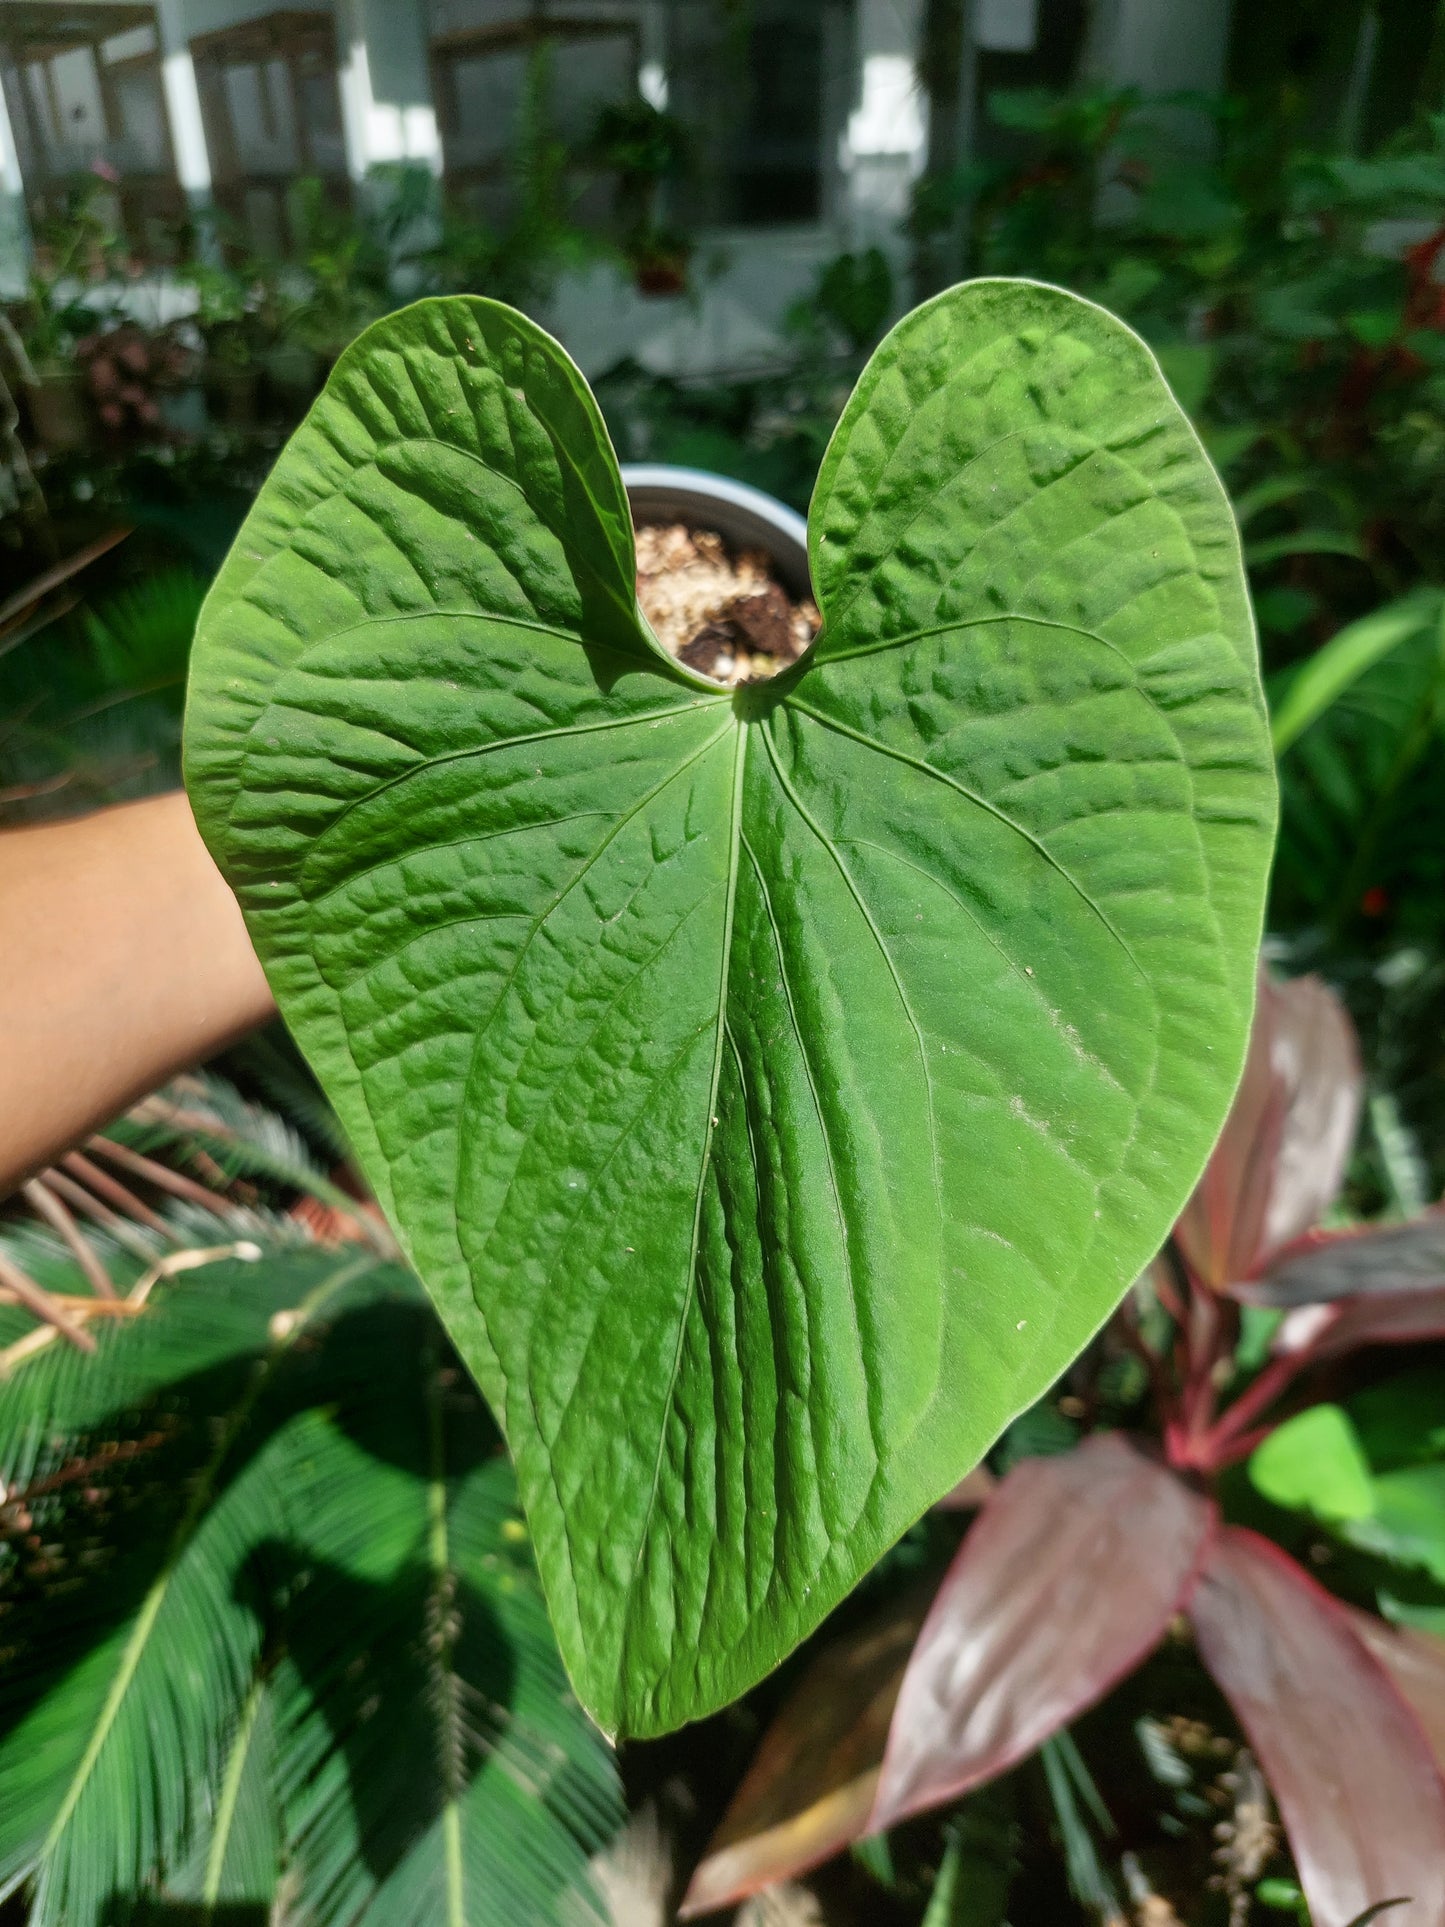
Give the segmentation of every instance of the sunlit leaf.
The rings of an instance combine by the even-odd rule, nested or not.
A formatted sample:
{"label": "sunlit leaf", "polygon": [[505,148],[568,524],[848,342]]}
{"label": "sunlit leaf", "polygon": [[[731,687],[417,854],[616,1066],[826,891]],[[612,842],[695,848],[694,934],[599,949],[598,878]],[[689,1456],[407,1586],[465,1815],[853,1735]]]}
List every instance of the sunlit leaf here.
{"label": "sunlit leaf", "polygon": [[1230,1702],[1260,1761],[1284,1820],[1300,1880],[1317,1927],[1341,1927],[1387,1898],[1411,1896],[1392,1918],[1402,1927],[1440,1927],[1445,1920],[1445,1784],[1419,1723],[1342,1608],[1277,1548],[1252,1533],[1231,1527],[1218,1536],[1189,1608],[1203,1660]]}
{"label": "sunlit leaf", "polygon": [[1325,1521],[1357,1519],[1370,1514],[1375,1502],[1370,1466],[1348,1416],[1339,1406],[1323,1403],[1311,1406],[1279,1425],[1249,1458],[1249,1475],[1256,1488],[1277,1506],[1306,1509]]}
{"label": "sunlit leaf", "polygon": [[968,1535],[934,1602],[907,1672],[893,1720],[871,1824],[882,1828],[997,1776],[1094,1703],[1159,1642],[1198,1570],[1214,1527],[1213,1506],[1117,1435],[1103,1435],[1065,1456],[1023,1461],[1009,1474]]}
{"label": "sunlit leaf", "polygon": [[[317,1927],[483,1927],[600,1921],[586,1862],[618,1824],[621,1802],[613,1755],[568,1691],[517,1512],[512,1474],[482,1403],[446,1350],[429,1307],[404,1269],[300,1246],[246,1266],[215,1265],[153,1296],[143,1317],[107,1325],[80,1372],[67,1348],[55,1346],[15,1372],[0,1407],[19,1406],[21,1422],[0,1434],[0,1467],[9,1504],[29,1506],[50,1544],[47,1569],[3,1574],[8,1659],[0,1695],[0,1883],[31,1887],[35,1927],[195,1920],[197,1927],[294,1914]],[[44,1414],[47,1452],[29,1446],[34,1414]],[[76,1467],[109,1490],[86,1493]]]}
{"label": "sunlit leaf", "polygon": [[581,1697],[608,1731],[657,1732],[723,1704],[764,1674],[1058,1374],[1153,1253],[1202,1165],[1242,1060],[1274,807],[1273,774],[1237,541],[1224,494],[1141,342],[1090,304],[1030,283],[975,282],[905,319],[874,355],[826,454],[809,534],[824,631],[807,660],[780,682],[728,695],[665,659],[636,613],[629,506],[591,394],[557,345],[523,318],[481,299],[418,303],[354,343],[261,493],[201,617],[188,718],[188,777],[202,830],[237,891],[286,1017],[318,1071],[382,1203],[509,1436],[560,1643]]}
{"label": "sunlit leaf", "polygon": [[1206,1169],[1174,1232],[1178,1245],[1199,1279],[1219,1290],[1248,1279],[1272,1254],[1315,1224],[1339,1189],[1358,1125],[1364,1079],[1354,1029],[1340,1001],[1324,982],[1313,975],[1280,982],[1263,970],[1245,1070],[1229,1116]]}

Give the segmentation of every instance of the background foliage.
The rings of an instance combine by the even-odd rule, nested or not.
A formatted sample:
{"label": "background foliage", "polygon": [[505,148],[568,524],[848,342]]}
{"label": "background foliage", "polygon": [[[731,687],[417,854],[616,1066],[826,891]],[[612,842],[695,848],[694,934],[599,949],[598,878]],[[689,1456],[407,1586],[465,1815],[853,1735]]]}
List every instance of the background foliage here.
{"label": "background foliage", "polygon": [[[233,1223],[140,1179],[133,1192],[168,1228],[117,1216],[88,1233],[124,1292],[165,1256],[245,1241],[262,1251],[156,1281],[153,1314],[131,1323],[94,1318],[95,1356],[54,1341],[0,1392],[3,1863],[14,1881],[37,1880],[36,1920],[438,1919],[436,1898],[472,1881],[460,1919],[556,1914],[679,1894],[773,1719],[801,1692],[813,1735],[841,1719],[839,1692],[807,1685],[832,1642],[919,1611],[965,1538],[965,1511],[929,1514],[779,1676],[703,1728],[610,1760],[567,1697],[488,1422],[402,1273],[378,1249],[321,1244],[355,1208],[340,1131],[282,1039],[259,1040],[224,1066],[243,1094],[208,1087],[205,1132],[143,1118],[111,1135],[217,1193]],[[1225,478],[1243,527],[1276,724],[1284,814],[1268,924],[1278,966],[1323,971],[1355,1017],[1363,1060],[1361,1124],[1328,1223],[1406,1221],[1445,1190],[1445,568],[1444,123],[1429,113],[1441,48],[1422,39],[1411,59],[1421,114],[1402,132],[1369,109],[1365,141],[1341,140],[1331,110],[1265,70],[1300,9],[1257,21],[1257,75],[1234,101],[1150,101],[1120,91],[993,96],[986,163],[922,182],[905,240],[948,274],[1018,271],[1069,285],[1121,311],[1151,342]],[[346,221],[299,184],[300,268],[231,255],[202,286],[195,353],[250,380],[250,413],[216,397],[205,436],[157,436],[133,406],[119,429],[45,464],[0,535],[17,577],[56,576],[0,608],[0,809],[17,823],[174,783],[180,696],[196,604],[288,428],[353,330],[422,288],[478,289],[534,307],[589,243],[575,224],[537,70],[515,222],[490,232],[453,210],[423,234],[400,175],[387,214]],[[806,1878],[833,1923],[1136,1921],[1143,1927],[1305,1920],[1305,1901],[1257,1759],[1188,1642],[1170,1635],[1129,1679],[1003,1778],[842,1853]],[[1442,1635],[1441,1346],[1334,1358],[1286,1399],[1266,1454],[1223,1469],[1215,1494],[1229,1521],[1266,1532],[1341,1600]],[[735,473],[803,507],[860,361],[909,292],[881,253],[836,260],[794,318],[794,364],[744,382],[663,382],[623,363],[598,388],[618,450]],[[1150,1366],[1116,1330],[997,1443],[990,1472],[1072,1451],[1094,1431],[1153,1425]],[[651,167],[686,163],[671,129],[614,125],[619,246],[684,253],[648,195]],[[94,1291],[67,1246],[16,1203],[3,1252],[68,1305]],[[33,353],[72,353],[96,317],[67,307],[54,274],[19,320]],[[1245,1303],[1227,1333],[1232,1392],[1246,1393],[1267,1362],[1281,1312]],[[626,1880],[586,1860],[620,1823],[619,1767],[630,1807],[670,1844],[660,1861],[634,1842]],[[116,242],[80,194],[50,262],[100,261]],[[298,1330],[288,1322],[317,1284],[360,1264]],[[31,1312],[0,1307],[0,1345],[36,1330]],[[157,1647],[133,1639],[162,1574]],[[70,1813],[64,1807],[103,1714],[110,1720]],[[75,553],[125,528],[131,533],[77,570]],[[1146,1297],[1143,1337],[1170,1339]],[[147,383],[177,380],[159,352]]]}

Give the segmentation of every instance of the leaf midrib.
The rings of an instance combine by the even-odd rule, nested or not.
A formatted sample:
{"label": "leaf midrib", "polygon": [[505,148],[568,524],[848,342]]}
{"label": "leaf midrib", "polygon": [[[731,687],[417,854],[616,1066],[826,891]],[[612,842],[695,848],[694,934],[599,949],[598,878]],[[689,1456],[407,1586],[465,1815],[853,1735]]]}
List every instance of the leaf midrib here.
{"label": "leaf midrib", "polygon": [[202,1893],[205,1922],[211,1922],[219,1896],[244,1774],[265,1688],[264,1675],[258,1671],[246,1698],[225,1769],[217,1804],[215,1826],[205,1864]]}
{"label": "leaf midrib", "polygon": [[926,1100],[933,1196],[940,1225],[944,1214],[944,1191],[937,1130],[937,1100],[923,1031],[909,999],[895,961],[853,875],[844,862],[834,841],[825,833],[798,794],[782,765],[770,730],[764,730],[764,739],[772,767],[785,794],[820,845],[827,851],[865,923],[887,971],[917,1046]]}
{"label": "leaf midrib", "polygon": [[748,744],[752,726],[738,720],[736,727],[729,851],[713,1061],[710,1076],[703,1149],[700,1157],[684,1297],[678,1320],[676,1341],[666,1388],[660,1407],[661,1419],[652,1478],[627,1588],[627,1602],[620,1645],[625,1650],[638,1595],[636,1581],[649,1540],[656,1507],[667,1438],[667,1423],[679,1378],[688,1325],[696,1295],[698,1258],[705,1187],[711,1162],[719,1084],[726,1037],[726,1020],[737,888],[742,847],[741,819]]}
{"label": "leaf midrib", "polygon": [[[499,987],[484,1021],[479,1025],[461,1085],[461,1113],[458,1118],[456,1166],[454,1170],[452,1195],[455,1200],[462,1195],[462,1162],[468,1137],[465,1128],[469,1093],[480,1061],[483,1044],[508,993],[511,989],[538,934],[568,896],[579,885],[625,828],[677,779],[725,739],[729,726],[737,729],[740,737],[746,732],[733,720],[670,770],[612,824],[611,829],[541,912],[534,918],[503,983]],[[458,1222],[456,1227],[458,1250],[467,1262]]]}

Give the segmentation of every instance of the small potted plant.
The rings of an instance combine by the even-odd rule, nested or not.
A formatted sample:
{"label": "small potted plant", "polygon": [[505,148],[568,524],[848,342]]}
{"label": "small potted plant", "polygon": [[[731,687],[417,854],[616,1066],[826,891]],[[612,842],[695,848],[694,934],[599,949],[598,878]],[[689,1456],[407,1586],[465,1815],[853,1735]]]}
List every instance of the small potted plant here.
{"label": "small potted plant", "polygon": [[92,437],[93,421],[85,376],[73,360],[76,342],[93,323],[94,316],[78,302],[52,299],[53,290],[32,276],[30,299],[16,311],[16,333],[26,358],[22,371],[24,397],[34,439],[48,454],[57,455],[85,448]]}
{"label": "small potted plant", "polygon": [[92,437],[94,422],[85,370],[76,364],[77,346],[105,318],[108,303],[97,299],[96,290],[111,280],[120,239],[103,210],[104,179],[93,174],[81,177],[68,188],[64,212],[43,224],[38,232],[26,299],[15,310],[16,328],[29,364],[24,373],[25,398],[35,440],[50,454],[68,453],[86,446]]}
{"label": "small potted plant", "polygon": [[198,299],[193,321],[203,347],[202,379],[210,416],[222,428],[243,432],[255,428],[262,329],[259,321],[257,288],[243,271],[198,261],[189,272]]}

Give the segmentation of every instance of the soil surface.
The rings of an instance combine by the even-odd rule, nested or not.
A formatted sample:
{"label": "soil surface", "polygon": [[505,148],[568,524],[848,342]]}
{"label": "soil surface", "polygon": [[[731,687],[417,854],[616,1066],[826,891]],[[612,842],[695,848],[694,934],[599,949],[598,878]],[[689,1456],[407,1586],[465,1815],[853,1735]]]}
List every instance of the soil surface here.
{"label": "soil surface", "polygon": [[771,557],[759,549],[731,553],[720,534],[679,524],[646,525],[636,530],[638,602],[661,643],[676,658],[699,673],[729,687],[768,680],[793,663],[815,637],[822,621],[813,601],[794,602],[775,579]]}

